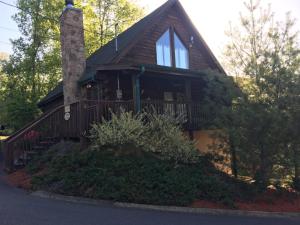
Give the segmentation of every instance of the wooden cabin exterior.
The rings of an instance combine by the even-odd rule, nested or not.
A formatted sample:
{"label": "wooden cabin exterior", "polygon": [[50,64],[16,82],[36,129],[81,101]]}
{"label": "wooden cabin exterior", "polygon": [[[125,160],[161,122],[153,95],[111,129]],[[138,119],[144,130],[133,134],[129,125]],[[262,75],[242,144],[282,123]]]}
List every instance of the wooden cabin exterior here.
{"label": "wooden cabin exterior", "polygon": [[[62,48],[64,80],[38,104],[44,114],[35,121],[13,135],[6,142],[6,169],[12,169],[16,158],[29,151],[44,139],[50,137],[54,140],[65,138],[75,138],[79,139],[88,132],[91,123],[100,122],[102,118],[109,119],[111,111],[117,112],[122,108],[128,111],[140,112],[145,111],[169,114],[173,116],[181,116],[185,130],[189,132],[191,137],[197,136],[197,132],[205,129],[204,124],[210,120],[210,113],[202,111],[201,104],[204,97],[203,87],[206,85],[203,77],[208,69],[226,75],[224,71],[188,17],[178,0],[170,0],[124,32],[94,53],[84,62],[75,62],[82,57],[71,57],[77,52],[65,52]],[[66,95],[70,95],[68,91],[71,81],[78,92],[74,102],[66,102]],[[80,16],[81,10],[68,8],[63,12],[67,15],[61,17],[68,19],[68,13]],[[32,143],[26,142],[26,138],[33,130],[38,138]],[[73,38],[62,37],[62,45],[68,46],[72,41],[76,43]],[[68,76],[73,73],[80,73],[80,78],[74,83]],[[78,64],[83,65],[76,70],[69,66]],[[68,31],[64,30],[62,34],[68,35]]]}

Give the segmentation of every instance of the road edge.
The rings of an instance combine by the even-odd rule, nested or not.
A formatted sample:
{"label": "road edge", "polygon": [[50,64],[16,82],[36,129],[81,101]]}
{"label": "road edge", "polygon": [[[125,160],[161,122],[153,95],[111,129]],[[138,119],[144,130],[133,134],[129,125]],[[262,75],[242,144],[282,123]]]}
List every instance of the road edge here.
{"label": "road edge", "polygon": [[185,207],[171,206],[161,206],[155,205],[141,204],[121,202],[116,202],[105,200],[98,200],[80,197],[68,196],[57,194],[52,193],[44,191],[37,191],[30,193],[30,195],[42,198],[45,198],[57,200],[76,203],[95,205],[108,205],[117,207],[122,208],[131,208],[149,210],[161,211],[168,212],[191,213],[198,214],[217,215],[240,216],[268,217],[285,218],[300,217],[300,213],[271,212],[253,211],[240,210],[222,209],[198,208]]}

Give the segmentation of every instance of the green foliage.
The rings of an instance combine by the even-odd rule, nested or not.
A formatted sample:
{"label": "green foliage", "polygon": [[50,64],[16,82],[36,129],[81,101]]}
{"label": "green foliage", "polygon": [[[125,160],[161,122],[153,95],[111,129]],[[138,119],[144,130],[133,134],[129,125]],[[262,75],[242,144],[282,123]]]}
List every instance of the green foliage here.
{"label": "green foliage", "polygon": [[172,205],[188,205],[198,198],[211,200],[233,206],[233,199],[242,195],[250,194],[247,184],[236,182],[226,175],[219,172],[212,166],[207,159],[201,158],[193,165],[179,164],[175,165],[173,161],[168,161],[159,159],[151,154],[147,153],[140,155],[133,154],[116,156],[114,151],[100,151],[88,150],[84,151],[72,150],[64,151],[64,154],[59,154],[52,149],[48,154],[39,161],[38,159],[31,163],[43,165],[39,170],[30,170],[35,173],[42,170],[42,174],[34,176],[33,183],[35,188],[41,188],[62,194],[120,201],[151,204]]}
{"label": "green foliage", "polygon": [[243,171],[247,171],[247,175],[254,177],[258,185],[264,189],[270,183],[271,179],[279,178],[283,181],[286,176],[293,175],[300,178],[299,159],[299,138],[300,132],[299,125],[299,117],[294,113],[299,111],[300,95],[300,49],[297,32],[294,31],[295,20],[288,13],[284,22],[274,22],[274,15],[271,11],[270,7],[266,9],[261,9],[258,1],[249,0],[245,4],[248,14],[241,15],[240,27],[236,28],[230,27],[228,33],[230,40],[225,53],[229,71],[234,75],[243,93],[242,98],[235,99],[231,107],[224,110],[219,125],[225,128],[223,138],[227,143],[226,151],[235,157],[235,164]]}
{"label": "green foliage", "polygon": [[94,124],[92,129],[90,138],[91,138],[93,144],[93,148],[97,150],[104,150],[108,148],[114,149],[118,153],[123,154],[129,151],[141,151],[154,153],[161,158],[167,160],[173,160],[176,162],[184,162],[188,163],[197,161],[198,153],[193,142],[188,140],[183,134],[178,123],[166,115],[161,115],[142,113],[144,114],[133,115],[132,112],[122,112],[118,115],[112,113],[112,119],[107,121],[105,120],[99,124]]}
{"label": "green foliage", "polygon": [[143,141],[143,136],[145,132],[145,127],[143,121],[143,116],[142,114],[134,116],[132,112],[123,112],[118,115],[112,113],[112,117],[111,120],[104,120],[99,124],[94,124],[92,127],[90,139],[91,138],[93,142],[93,147],[96,149],[100,149],[109,147],[117,150],[124,149],[124,147],[129,147],[136,149],[142,148],[144,144]]}
{"label": "green foliage", "polygon": [[145,151],[153,152],[158,155],[163,159],[169,160],[173,160],[177,162],[191,163],[196,161],[199,154],[195,146],[194,142],[187,139],[184,135],[180,127],[179,118],[177,119],[171,118],[170,116],[162,114],[163,115],[159,115],[153,113],[153,114],[146,114],[147,122],[145,126],[144,138],[145,148],[144,146]]}
{"label": "green foliage", "polygon": [[[56,86],[62,77],[61,68],[61,62],[59,24],[59,18],[64,7],[64,1],[58,0],[17,0],[16,5],[21,9],[13,17],[18,26],[21,37],[12,41],[13,49],[13,53],[8,60],[1,62],[0,69],[0,121],[8,125],[15,130],[21,127],[39,115],[39,111],[37,107],[37,102]],[[106,0],[104,1],[88,0],[86,1],[76,1],[77,6],[83,9],[85,34],[85,41],[87,56],[113,38],[114,34],[114,23],[120,22],[118,28],[120,33],[142,16],[143,12],[138,6],[127,0]]]}
{"label": "green foliage", "polygon": [[103,1],[95,0],[88,0],[86,1],[78,1],[76,6],[83,9],[84,18],[85,36],[85,44],[87,55],[90,55],[96,50],[104,45],[115,37],[115,25],[118,24],[117,29],[117,34],[127,29],[131,25],[143,16],[144,13],[142,9],[137,6],[133,1],[125,0],[107,0]]}

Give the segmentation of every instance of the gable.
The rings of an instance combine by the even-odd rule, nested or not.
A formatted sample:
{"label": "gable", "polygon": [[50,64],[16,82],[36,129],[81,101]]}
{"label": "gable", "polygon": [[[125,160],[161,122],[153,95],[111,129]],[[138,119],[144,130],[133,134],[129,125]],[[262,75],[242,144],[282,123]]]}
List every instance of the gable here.
{"label": "gable", "polygon": [[[156,43],[159,38],[169,29],[173,29],[176,34],[187,48],[189,53],[189,69],[194,70],[215,69],[220,71],[220,69],[211,56],[211,54],[207,51],[205,43],[197,38],[199,34],[195,32],[193,27],[189,20],[185,19],[186,15],[183,14],[181,9],[178,2],[178,4],[173,4],[173,6],[166,10],[160,18],[156,18],[156,23],[151,25],[145,32],[140,34],[140,37],[135,37],[139,39],[121,58],[120,56],[118,63],[123,64],[157,64],[156,57]],[[191,47],[191,46],[191,37],[195,38]]]}

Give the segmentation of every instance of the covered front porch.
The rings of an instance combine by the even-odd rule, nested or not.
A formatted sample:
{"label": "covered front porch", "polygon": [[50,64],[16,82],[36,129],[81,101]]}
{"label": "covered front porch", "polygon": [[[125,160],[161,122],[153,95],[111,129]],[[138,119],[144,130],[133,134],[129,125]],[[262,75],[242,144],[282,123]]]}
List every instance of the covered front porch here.
{"label": "covered front porch", "polygon": [[205,84],[201,73],[187,70],[166,68],[159,66],[141,66],[139,67],[99,68],[98,72],[93,78],[93,82],[88,82],[84,85],[83,96],[87,100],[86,109],[86,116],[90,117],[89,121],[95,120],[103,113],[104,117],[109,117],[110,112],[116,112],[121,108],[127,111],[142,112],[147,112],[161,114],[167,114],[180,120],[186,130],[198,130],[209,124],[212,120],[212,115],[203,109],[202,105],[204,94],[203,88]]}

